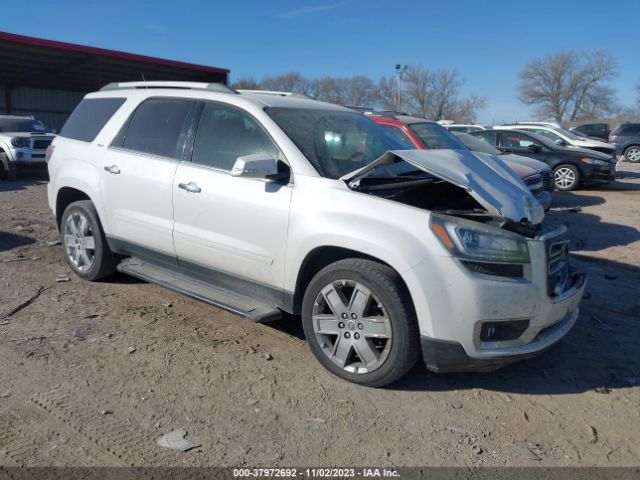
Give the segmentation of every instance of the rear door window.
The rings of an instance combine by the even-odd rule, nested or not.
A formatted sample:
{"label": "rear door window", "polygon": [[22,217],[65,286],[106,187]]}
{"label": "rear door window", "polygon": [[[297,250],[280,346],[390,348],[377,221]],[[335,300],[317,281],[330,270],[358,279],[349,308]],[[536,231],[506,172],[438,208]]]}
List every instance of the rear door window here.
{"label": "rear door window", "polygon": [[384,129],[398,140],[404,144],[405,144],[408,149],[413,149],[417,148],[409,137],[401,128],[397,126],[380,124]]}
{"label": "rear door window", "polygon": [[165,98],[153,98],[143,102],[135,111],[127,124],[113,142],[113,146],[120,146],[125,149],[176,159],[182,159],[187,127],[192,118],[191,114],[198,103],[193,100]]}
{"label": "rear door window", "polygon": [[93,98],[82,100],[75,109],[64,125],[60,133],[60,136],[86,142],[92,142],[105,125],[125,101],[125,98]]}
{"label": "rear door window", "polygon": [[494,131],[478,131],[470,133],[477,138],[487,143],[492,146],[497,146],[497,133]]}

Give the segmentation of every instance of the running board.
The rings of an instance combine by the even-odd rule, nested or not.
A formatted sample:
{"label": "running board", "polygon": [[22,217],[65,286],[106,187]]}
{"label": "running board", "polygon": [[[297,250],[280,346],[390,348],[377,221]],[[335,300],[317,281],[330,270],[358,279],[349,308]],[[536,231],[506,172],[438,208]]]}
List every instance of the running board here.
{"label": "running board", "polygon": [[153,283],[244,317],[256,323],[263,323],[280,319],[281,311],[273,306],[225,289],[192,278],[182,273],[170,270],[136,258],[131,258],[121,262],[116,268],[119,272]]}

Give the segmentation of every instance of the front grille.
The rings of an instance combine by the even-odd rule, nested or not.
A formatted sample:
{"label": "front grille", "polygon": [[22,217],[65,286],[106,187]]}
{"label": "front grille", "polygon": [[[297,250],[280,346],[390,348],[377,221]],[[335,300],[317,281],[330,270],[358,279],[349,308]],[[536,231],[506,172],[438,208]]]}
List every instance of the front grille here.
{"label": "front grille", "polygon": [[48,139],[41,140],[37,139],[33,141],[33,147],[31,147],[35,150],[45,149],[51,144],[52,140]]}
{"label": "front grille", "polygon": [[523,265],[519,264],[492,263],[490,262],[476,262],[464,260],[462,263],[470,270],[481,274],[506,277],[523,277],[524,273],[524,269]]}
{"label": "front grille", "polygon": [[550,170],[542,173],[544,190],[545,190],[549,192],[553,192],[555,189],[555,184],[552,171]]}
{"label": "front grille", "polygon": [[569,270],[569,240],[563,235],[547,240],[546,244],[547,260],[547,284],[549,296],[556,296],[562,293],[565,289],[568,283],[570,277]]}

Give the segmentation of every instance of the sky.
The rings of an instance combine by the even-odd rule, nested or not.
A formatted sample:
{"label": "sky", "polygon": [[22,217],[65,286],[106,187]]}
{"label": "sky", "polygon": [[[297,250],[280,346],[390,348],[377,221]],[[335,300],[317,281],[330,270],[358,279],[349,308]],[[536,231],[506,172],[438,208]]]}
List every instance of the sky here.
{"label": "sky", "polygon": [[365,75],[375,80],[382,76],[393,76],[395,64],[414,64],[430,69],[456,69],[465,80],[460,93],[486,96],[490,104],[478,114],[482,123],[525,120],[531,117],[531,109],[517,99],[518,74],[527,63],[561,50],[609,50],[618,62],[618,75],[612,83],[621,104],[630,105],[638,98],[633,86],[640,81],[640,36],[637,25],[640,14],[640,0],[619,0],[610,4],[601,0],[563,1],[538,0],[534,2],[512,1],[355,0],[271,1],[249,0],[230,2],[187,0],[167,2],[157,1],[32,0],[26,2],[6,2],[2,7],[0,31],[142,54],[231,69],[231,82],[243,77],[260,78],[295,71],[309,77]]}

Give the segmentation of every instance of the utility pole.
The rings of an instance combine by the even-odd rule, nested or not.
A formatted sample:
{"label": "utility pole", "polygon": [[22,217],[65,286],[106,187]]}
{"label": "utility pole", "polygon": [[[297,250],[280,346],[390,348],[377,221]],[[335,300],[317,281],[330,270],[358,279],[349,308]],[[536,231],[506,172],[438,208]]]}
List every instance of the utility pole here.
{"label": "utility pole", "polygon": [[395,69],[397,76],[397,86],[396,107],[396,111],[401,112],[401,97],[402,83],[402,79],[404,72],[408,69],[408,65],[395,64]]}

